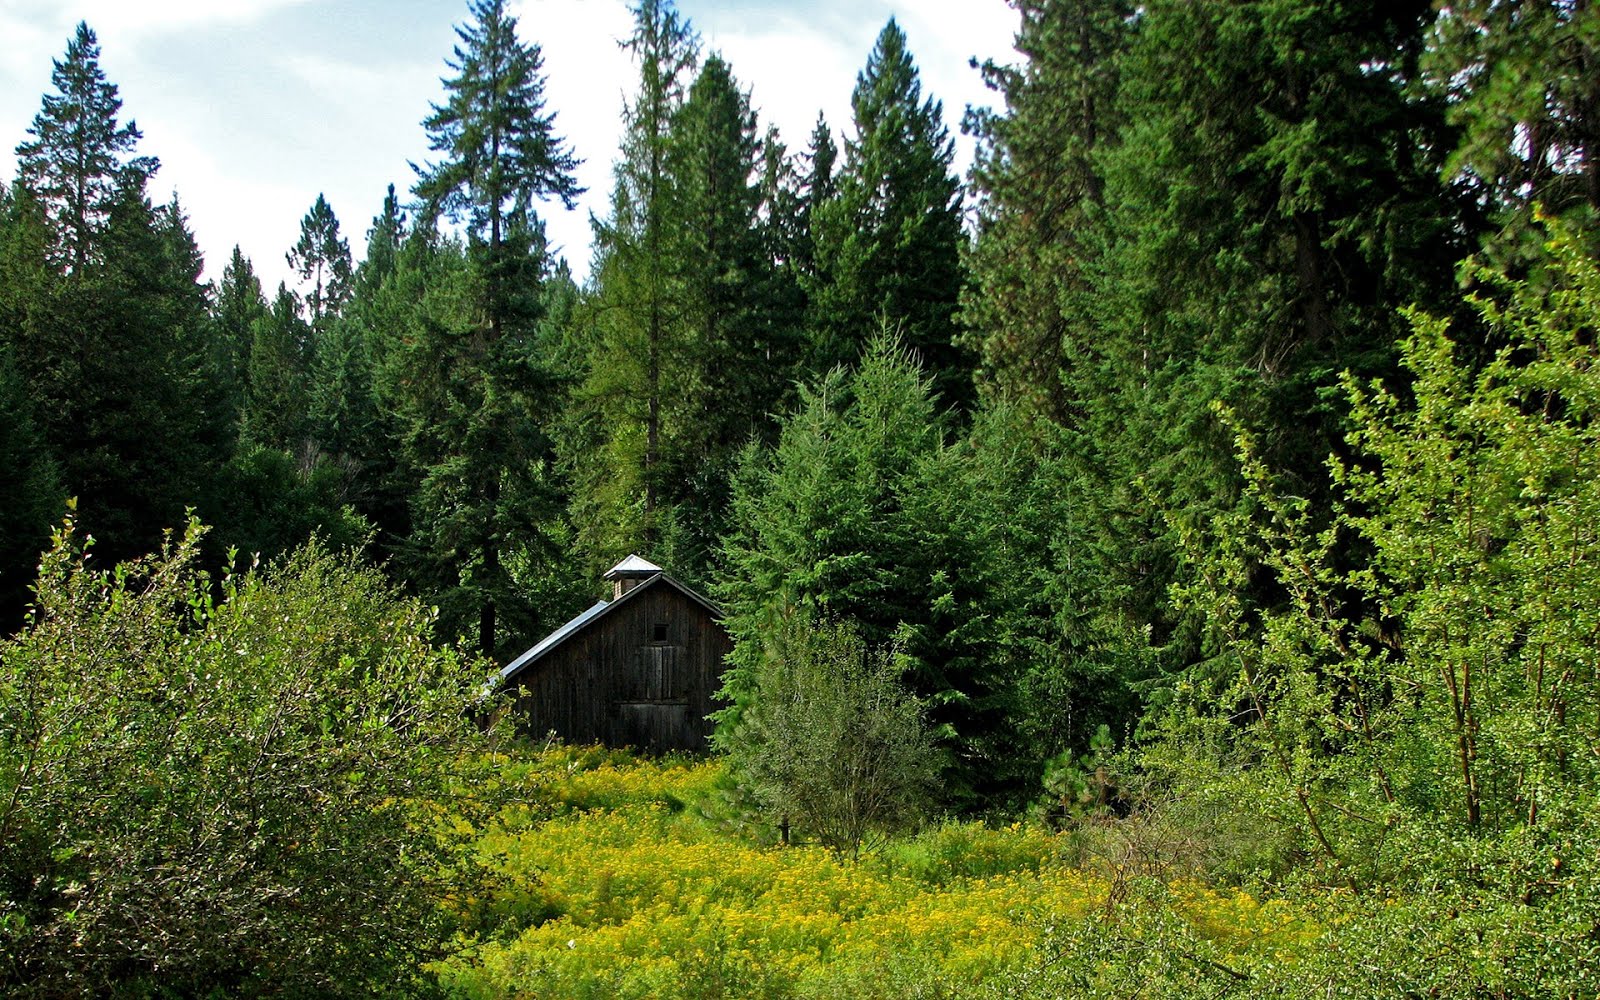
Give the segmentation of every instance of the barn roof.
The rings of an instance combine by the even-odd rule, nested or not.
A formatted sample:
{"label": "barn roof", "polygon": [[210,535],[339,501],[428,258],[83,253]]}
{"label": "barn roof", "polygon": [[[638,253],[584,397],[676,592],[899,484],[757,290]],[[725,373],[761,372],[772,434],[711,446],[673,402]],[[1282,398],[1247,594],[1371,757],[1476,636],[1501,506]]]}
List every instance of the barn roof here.
{"label": "barn roof", "polygon": [[[615,608],[626,603],[637,594],[659,584],[671,586],[705,609],[715,618],[721,618],[721,610],[700,594],[669,576],[657,568],[654,574],[623,595],[611,601],[601,600],[556,630],[499,670],[499,680],[503,684],[544,657],[574,635]],[[613,571],[638,557],[634,556],[618,565]],[[639,558],[646,565],[653,565]]]}

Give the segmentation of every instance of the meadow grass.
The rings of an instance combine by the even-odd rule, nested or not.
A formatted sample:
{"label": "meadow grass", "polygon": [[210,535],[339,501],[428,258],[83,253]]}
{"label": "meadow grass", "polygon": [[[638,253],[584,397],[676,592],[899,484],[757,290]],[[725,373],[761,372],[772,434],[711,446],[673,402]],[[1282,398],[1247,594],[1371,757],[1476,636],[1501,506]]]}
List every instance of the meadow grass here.
{"label": "meadow grass", "polygon": [[[1083,928],[1117,918],[1127,901],[1110,879],[1068,865],[1063,836],[1024,822],[996,828],[973,822],[946,822],[853,860],[818,846],[772,844],[733,805],[720,764],[713,760],[643,760],[604,750],[557,747],[484,762],[484,792],[497,802],[474,817],[459,814],[450,820],[495,875],[494,889],[484,897],[457,901],[474,929],[457,955],[433,970],[450,993],[463,997],[697,997],[970,996],[1021,983],[1057,959],[1045,945],[1065,927]],[[1317,933],[1308,921],[1284,905],[1182,881],[1165,887],[1161,905],[1221,961],[1247,962],[1256,954],[1290,955]]]}

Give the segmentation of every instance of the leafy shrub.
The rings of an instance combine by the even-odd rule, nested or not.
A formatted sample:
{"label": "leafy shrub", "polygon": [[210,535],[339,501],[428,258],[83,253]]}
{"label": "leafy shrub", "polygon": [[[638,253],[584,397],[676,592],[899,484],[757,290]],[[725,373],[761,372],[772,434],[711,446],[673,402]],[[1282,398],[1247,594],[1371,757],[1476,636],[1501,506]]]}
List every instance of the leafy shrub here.
{"label": "leafy shrub", "polygon": [[731,733],[719,741],[728,752],[736,779],[774,813],[812,832],[825,845],[856,855],[864,843],[918,824],[931,802],[939,762],[919,702],[900,686],[900,670],[890,650],[870,650],[852,624],[816,623],[803,615],[787,620],[773,640],[770,657],[757,676],[756,695]]}
{"label": "leafy shrub", "polygon": [[[1376,883],[1404,888],[1434,882],[1436,842],[1530,835],[1534,843],[1558,834],[1545,817],[1588,799],[1598,776],[1594,734],[1600,726],[1600,675],[1593,669],[1594,637],[1600,630],[1600,480],[1593,457],[1600,445],[1600,361],[1592,330],[1600,305],[1600,270],[1565,234],[1555,234],[1544,282],[1489,281],[1504,301],[1474,300],[1498,349],[1492,356],[1450,337],[1446,322],[1417,315],[1402,358],[1413,379],[1406,391],[1346,380],[1352,408],[1351,454],[1329,461],[1342,503],[1329,523],[1319,522],[1307,500],[1285,493],[1246,434],[1239,440],[1253,514],[1234,517],[1215,534],[1231,540],[1225,548],[1191,553],[1201,571],[1180,595],[1205,613],[1217,655],[1212,663],[1179,679],[1163,740],[1142,759],[1184,794],[1241,798],[1323,868],[1322,879],[1356,889]],[[1258,614],[1238,598],[1268,577],[1282,595],[1279,605]]]}
{"label": "leafy shrub", "polygon": [[195,523],[155,557],[97,571],[69,519],[43,561],[31,624],[0,648],[0,954],[0,992],[21,996],[140,995],[155,987],[177,994],[369,995],[422,989],[416,970],[448,937],[446,893],[471,890],[476,865],[455,855],[451,835],[436,828],[432,809],[450,798],[455,764],[479,737],[464,710],[482,675],[481,667],[429,644],[430,612],[396,596],[375,572],[312,544],[278,567],[212,581],[194,567],[202,532]]}

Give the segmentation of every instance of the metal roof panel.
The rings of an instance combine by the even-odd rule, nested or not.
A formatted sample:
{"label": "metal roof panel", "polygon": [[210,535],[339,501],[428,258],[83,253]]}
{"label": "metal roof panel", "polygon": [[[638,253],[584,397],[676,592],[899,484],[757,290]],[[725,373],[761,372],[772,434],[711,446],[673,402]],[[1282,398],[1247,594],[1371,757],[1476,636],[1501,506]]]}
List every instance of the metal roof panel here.
{"label": "metal roof panel", "polygon": [[611,602],[601,600],[553,632],[499,671],[500,679],[506,680],[525,664],[536,659],[549,649],[558,644],[606,609]]}

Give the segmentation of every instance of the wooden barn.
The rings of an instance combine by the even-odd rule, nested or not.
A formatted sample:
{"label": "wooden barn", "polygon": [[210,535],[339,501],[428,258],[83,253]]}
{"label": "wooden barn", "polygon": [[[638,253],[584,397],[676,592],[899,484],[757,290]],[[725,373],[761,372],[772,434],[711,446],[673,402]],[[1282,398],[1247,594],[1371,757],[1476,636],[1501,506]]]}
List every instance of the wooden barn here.
{"label": "wooden barn", "polygon": [[612,599],[600,601],[533,646],[500,671],[501,686],[512,690],[519,725],[538,735],[553,732],[568,742],[629,746],[655,752],[705,749],[712,727],[706,717],[718,707],[713,697],[719,687],[724,658],[732,647],[715,605],[644,559],[632,554],[604,574],[614,585]]}

